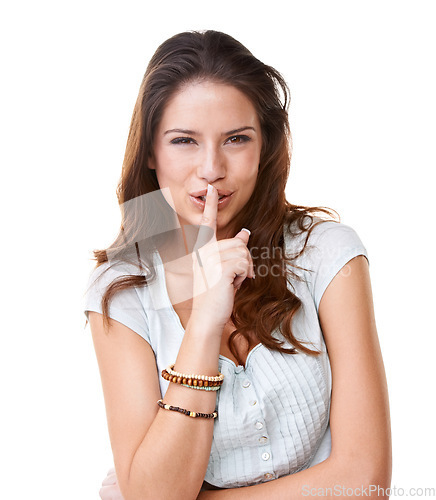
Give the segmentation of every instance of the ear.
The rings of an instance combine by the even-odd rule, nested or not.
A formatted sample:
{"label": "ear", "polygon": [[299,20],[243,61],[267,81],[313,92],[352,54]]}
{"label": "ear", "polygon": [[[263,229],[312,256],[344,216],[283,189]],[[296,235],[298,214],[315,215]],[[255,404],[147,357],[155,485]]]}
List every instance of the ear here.
{"label": "ear", "polygon": [[156,170],[155,163],[154,159],[152,155],[151,154],[148,158],[147,163],[147,167],[152,170]]}

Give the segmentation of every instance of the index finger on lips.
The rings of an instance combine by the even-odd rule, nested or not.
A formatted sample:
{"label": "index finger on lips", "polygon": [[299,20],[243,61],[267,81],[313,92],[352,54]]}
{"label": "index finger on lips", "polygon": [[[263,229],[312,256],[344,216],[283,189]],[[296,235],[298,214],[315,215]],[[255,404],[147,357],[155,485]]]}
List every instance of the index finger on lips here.
{"label": "index finger on lips", "polygon": [[218,211],[218,192],[212,185],[208,184],[208,187],[204,209],[196,242],[193,250],[196,251],[210,241],[216,238],[217,213]]}

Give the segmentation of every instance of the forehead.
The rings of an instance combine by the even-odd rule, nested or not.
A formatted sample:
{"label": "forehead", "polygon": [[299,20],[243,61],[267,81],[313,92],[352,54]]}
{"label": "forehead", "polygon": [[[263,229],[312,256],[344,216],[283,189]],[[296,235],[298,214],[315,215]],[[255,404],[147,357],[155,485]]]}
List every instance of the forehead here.
{"label": "forehead", "polygon": [[210,129],[228,130],[242,126],[251,126],[259,129],[259,123],[255,107],[247,96],[236,88],[230,85],[206,81],[187,84],[172,96],[165,106],[159,129],[164,129],[178,127],[196,130],[204,126]]}

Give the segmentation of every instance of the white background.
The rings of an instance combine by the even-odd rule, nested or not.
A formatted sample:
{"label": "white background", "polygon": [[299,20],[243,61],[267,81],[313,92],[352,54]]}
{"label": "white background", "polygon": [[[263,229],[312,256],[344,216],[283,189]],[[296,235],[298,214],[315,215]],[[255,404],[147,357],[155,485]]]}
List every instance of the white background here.
{"label": "white background", "polygon": [[390,389],[394,455],[393,485],[399,488],[435,486],[434,465],[435,300],[434,200],[436,85],[434,70],[435,22],[431,1],[375,1],[161,2],[107,1],[15,2],[0,12],[1,71],[1,210],[2,232],[1,419],[1,497],[9,499],[97,500],[100,484],[112,462],[99,375],[89,331],[80,304],[92,262],[92,250],[108,247],[116,233],[120,215],[114,190],[119,177],[131,114],[146,64],[159,43],[178,32],[193,29],[216,29],[229,33],[246,45],[258,58],[281,71],[289,83],[292,99],[290,117],[295,149],[287,194],[290,202],[336,208],[343,222],[355,228],[369,253],[377,323]]}

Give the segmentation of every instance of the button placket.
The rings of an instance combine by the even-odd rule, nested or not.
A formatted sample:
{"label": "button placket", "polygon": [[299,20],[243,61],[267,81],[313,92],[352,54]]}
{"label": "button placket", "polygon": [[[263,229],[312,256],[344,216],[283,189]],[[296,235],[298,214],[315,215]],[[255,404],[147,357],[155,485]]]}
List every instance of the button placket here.
{"label": "button placket", "polygon": [[[249,379],[245,378],[242,382],[241,384],[242,388],[247,389],[249,389],[252,385]],[[257,399],[256,401],[255,397],[251,397],[253,398],[249,400],[248,403],[251,406],[255,406],[257,403]],[[254,392],[254,391],[252,387],[249,392],[248,390],[248,393]],[[254,396],[256,396],[255,393],[254,394]]]}
{"label": "button placket", "polygon": [[[271,461],[272,463],[271,456],[271,450],[268,436],[266,434],[262,434],[259,436],[258,434],[257,439],[259,448],[259,452],[261,460],[269,468],[272,466]],[[261,420],[257,420],[254,425],[257,430],[265,432],[265,425]],[[264,472],[264,479],[267,480],[273,479],[276,476],[271,472]]]}
{"label": "button placket", "polygon": [[[254,411],[257,418],[254,422],[254,426],[256,430],[265,432],[261,409],[256,398],[256,394],[250,380],[246,376],[244,372],[242,381],[239,382],[243,392],[247,396],[246,403],[253,408]],[[264,480],[271,480],[276,476],[269,470],[272,465],[271,452],[268,435],[262,434],[256,437],[258,444],[261,461],[269,468],[264,472]]]}

